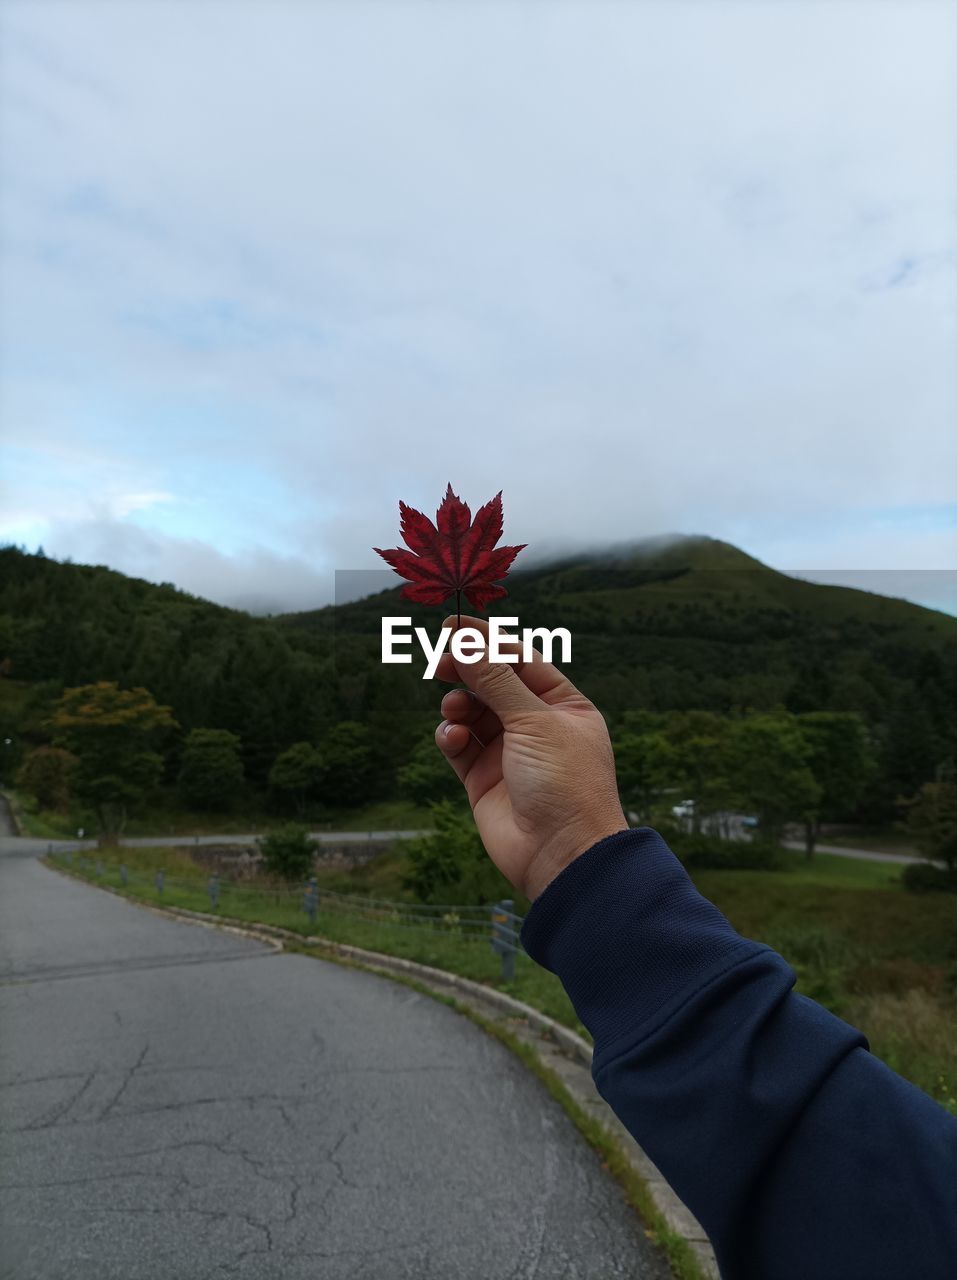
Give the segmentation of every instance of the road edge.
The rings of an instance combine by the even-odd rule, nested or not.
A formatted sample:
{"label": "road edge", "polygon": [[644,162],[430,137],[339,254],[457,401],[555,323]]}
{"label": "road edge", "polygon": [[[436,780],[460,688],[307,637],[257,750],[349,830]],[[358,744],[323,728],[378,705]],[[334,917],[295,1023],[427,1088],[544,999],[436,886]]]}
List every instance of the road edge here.
{"label": "road edge", "polygon": [[148,902],[95,881],[45,858],[38,860],[49,869],[158,915],[253,938],[282,950],[328,960],[400,982],[455,1009],[509,1048],[541,1081],[621,1185],[626,1197],[662,1248],[677,1280],[721,1280],[714,1254],[704,1230],[596,1091],[591,1075],[592,1048],[585,1039],[528,1004],[465,977],[407,959],[269,925]]}

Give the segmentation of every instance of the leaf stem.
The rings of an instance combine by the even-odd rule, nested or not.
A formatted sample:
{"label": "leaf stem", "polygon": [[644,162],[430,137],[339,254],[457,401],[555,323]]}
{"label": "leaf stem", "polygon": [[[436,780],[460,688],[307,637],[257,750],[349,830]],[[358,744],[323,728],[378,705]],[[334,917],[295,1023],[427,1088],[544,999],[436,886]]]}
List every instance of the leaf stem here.
{"label": "leaf stem", "polygon": [[456,599],[457,621],[457,630],[461,630],[461,593],[460,589],[456,589]]}

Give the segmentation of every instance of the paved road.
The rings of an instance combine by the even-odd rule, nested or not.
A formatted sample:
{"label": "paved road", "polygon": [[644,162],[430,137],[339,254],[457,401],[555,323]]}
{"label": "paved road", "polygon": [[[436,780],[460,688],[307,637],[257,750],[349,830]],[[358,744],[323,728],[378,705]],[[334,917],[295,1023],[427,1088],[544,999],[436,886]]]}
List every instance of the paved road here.
{"label": "paved road", "polygon": [[[72,840],[50,840],[45,838],[14,836],[10,827],[5,830],[0,809],[0,854],[29,856],[33,857],[45,854],[52,849],[75,850],[97,848],[96,839]],[[137,848],[166,847],[189,847],[215,845],[229,845],[252,846],[260,837],[254,834],[225,834],[196,836],[175,835],[125,838],[120,842],[124,846]],[[425,833],[417,830],[388,830],[380,831],[315,832],[312,837],[321,844],[359,844],[375,841],[381,842],[414,837]]]}
{"label": "paved road", "polygon": [[296,955],[277,954],[257,941],[165,918],[49,870],[32,858],[0,859],[0,1121],[5,1134],[0,1167],[0,1274],[8,1280],[385,1280],[666,1278],[667,1271],[613,1182],[556,1104],[508,1051],[453,1011],[388,980]]}
{"label": "paved road", "polygon": [[[815,847],[815,853],[835,855],[860,860],[906,865],[923,861],[918,856],[875,851],[853,848],[825,843],[817,843]],[[803,852],[805,848],[804,842],[799,840],[786,840],[782,842],[787,848]]]}

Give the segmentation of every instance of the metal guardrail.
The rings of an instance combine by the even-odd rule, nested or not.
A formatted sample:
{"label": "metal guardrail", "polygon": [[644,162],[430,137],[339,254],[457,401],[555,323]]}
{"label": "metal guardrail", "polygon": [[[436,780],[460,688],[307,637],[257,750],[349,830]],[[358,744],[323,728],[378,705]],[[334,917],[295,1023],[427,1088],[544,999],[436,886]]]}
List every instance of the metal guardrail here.
{"label": "metal guardrail", "polygon": [[515,977],[515,956],[521,949],[520,932],[523,918],[512,912],[513,900],[502,900],[491,907],[492,931],[491,946],[502,958],[502,978],[507,981]]}
{"label": "metal guardrail", "polygon": [[124,889],[139,889],[159,901],[185,892],[192,896],[205,891],[211,913],[229,914],[229,904],[247,906],[253,901],[306,914],[312,931],[321,913],[345,916],[381,927],[415,930],[453,936],[465,942],[486,941],[501,959],[503,981],[514,979],[516,956],[524,953],[520,938],[523,917],[514,911],[512,899],[489,904],[426,904],[393,901],[320,889],[316,876],[297,884],[258,885],[223,878],[216,872],[209,874],[204,884],[200,878],[179,878],[160,868],[148,873],[90,856],[81,846],[73,850],[48,848],[48,857],[98,881],[111,882]]}

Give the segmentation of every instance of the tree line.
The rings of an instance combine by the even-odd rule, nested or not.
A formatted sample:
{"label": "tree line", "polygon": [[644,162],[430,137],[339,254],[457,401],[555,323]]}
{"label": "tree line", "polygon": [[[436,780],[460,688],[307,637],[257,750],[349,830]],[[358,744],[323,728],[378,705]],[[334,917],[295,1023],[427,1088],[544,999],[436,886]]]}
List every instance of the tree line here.
{"label": "tree line", "polygon": [[[865,720],[856,713],[824,712],[792,713],[780,710],[735,718],[699,711],[659,714],[635,710],[622,717],[612,733],[621,798],[633,821],[650,824],[679,810],[693,831],[710,830],[729,838],[742,812],[752,816],[761,840],[777,844],[790,824],[801,824],[807,856],[812,857],[823,821],[853,812],[879,763]],[[75,800],[95,812],[102,837],[109,842],[122,833],[128,817],[156,791],[174,759],[179,797],[188,806],[222,813],[245,788],[241,740],[229,730],[206,728],[188,730],[175,756],[167,748],[178,727],[171,711],[144,689],[123,690],[113,681],[65,690],[48,721],[53,741],[30,751],[17,773],[17,784],[46,809],[67,809]],[[278,810],[307,818],[325,798],[338,807],[359,806],[374,798],[375,762],[368,726],[347,720],[332,727],[319,744],[296,742],[277,755],[268,773],[269,796]],[[931,857],[957,864],[957,781],[948,767],[910,796],[900,798],[917,842]],[[394,789],[418,805],[438,805],[440,816],[461,793],[456,777],[436,750],[430,731],[395,770]]]}
{"label": "tree line", "polygon": [[[36,750],[68,751],[80,764],[47,754],[30,768],[72,776],[75,791],[94,797],[81,757],[91,750],[78,725],[54,725],[71,690],[114,684],[118,694],[144,689],[167,716],[150,727],[152,747],[135,760],[125,786],[162,784],[193,806],[217,808],[230,790],[263,797],[278,812],[306,816],[324,799],[343,805],[402,795],[424,802],[444,793],[430,741],[441,692],[410,668],[379,665],[379,622],[383,612],[411,614],[414,625],[438,626],[437,610],[397,602],[393,592],[308,614],[260,619],[98,567],[64,564],[14,548],[0,548],[0,737],[9,741],[0,765],[8,782]],[[810,784],[800,768],[783,771],[794,798],[792,822],[819,811],[836,820],[894,821],[903,811],[899,802],[915,795],[957,756],[957,620],[901,601],[789,579],[759,566],[716,570],[694,557],[720,550],[722,564],[737,565],[735,549],[705,541],[672,551],[672,563],[661,568],[607,566],[597,562],[515,573],[503,613],[570,629],[575,640],[571,677],[605,714],[627,760],[649,752],[648,735],[667,741],[665,787],[697,797],[689,742],[712,741],[713,757],[701,776],[716,791],[722,778],[744,779],[760,752],[748,744],[764,733],[770,750],[761,768],[770,777],[774,762],[793,758],[794,719],[805,736],[814,714],[858,717],[869,762],[861,786]],[[637,782],[631,808],[639,810],[644,783]],[[702,793],[695,808],[704,814],[713,799]]]}
{"label": "tree line", "polygon": [[[171,710],[144,688],[121,689],[116,682],[103,682],[66,690],[54,705],[46,724],[52,740],[29,751],[16,773],[16,784],[35,799],[41,809],[64,812],[77,803],[95,814],[100,830],[108,840],[121,833],[129,817],[154,796],[163,783],[175,785],[178,800],[188,808],[220,813],[228,811],[247,788],[241,739],[228,729],[194,728],[182,735]],[[296,742],[276,756],[268,773],[268,790],[276,811],[305,816],[320,797],[334,797],[336,807],[359,806],[369,801],[377,769],[367,726],[346,720],[332,726],[319,744]]]}

